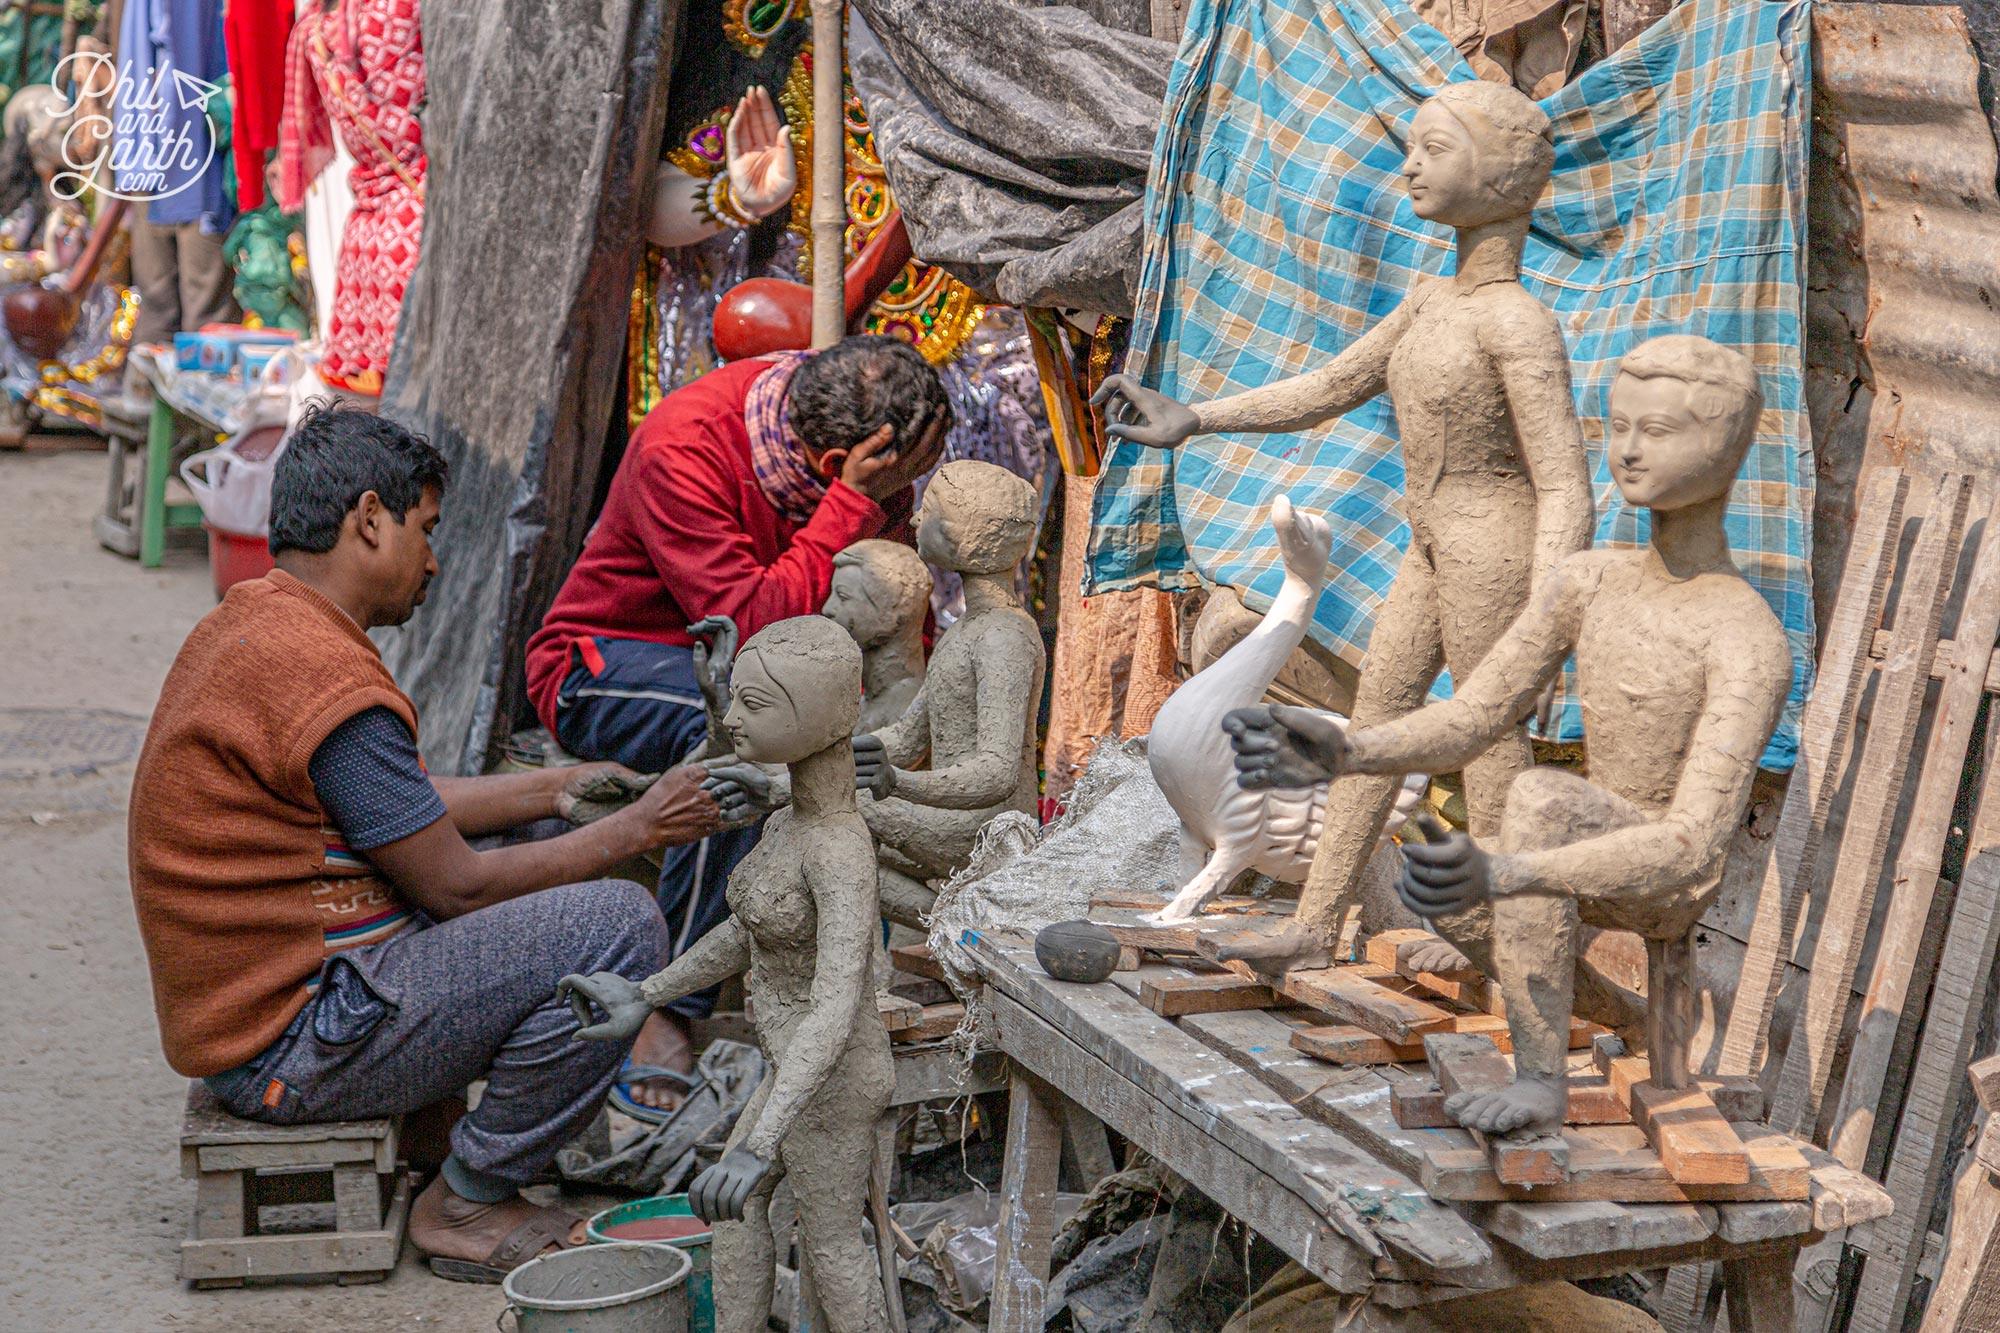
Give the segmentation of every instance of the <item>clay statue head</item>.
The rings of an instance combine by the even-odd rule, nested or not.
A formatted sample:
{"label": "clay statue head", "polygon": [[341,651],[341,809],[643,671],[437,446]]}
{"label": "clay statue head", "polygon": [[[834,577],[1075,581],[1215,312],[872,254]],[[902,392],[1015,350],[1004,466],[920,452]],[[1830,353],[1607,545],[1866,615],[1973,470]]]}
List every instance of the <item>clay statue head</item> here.
{"label": "clay statue head", "polygon": [[889,540],[867,539],[853,543],[835,555],[831,591],[821,613],[842,628],[865,650],[894,639],[921,622],[930,601],[932,579],[921,557],[909,546]]}
{"label": "clay statue head", "polygon": [[1739,352],[1698,336],[1675,335],[1652,339],[1632,349],[1621,361],[1610,393],[1609,460],[1614,477],[1629,504],[1660,510],[1680,509],[1727,495],[1755,436],[1763,399],[1755,366]]}
{"label": "clay statue head", "polygon": [[919,512],[913,517],[918,555],[933,565],[966,574],[999,574],[1013,569],[1027,555],[1033,541],[1038,507],[1036,490],[1029,483],[998,465],[972,460],[957,460],[940,467],[925,489]]}
{"label": "clay statue head", "polygon": [[1416,215],[1452,228],[1473,227],[1531,212],[1548,182],[1555,157],[1550,119],[1533,100],[1509,85],[1475,80],[1448,84],[1420,107],[1414,119],[1403,172]]}
{"label": "clay statue head", "polygon": [[845,630],[822,616],[803,616],[776,622],[753,636],[739,651],[731,675],[731,703],[722,721],[738,757],[757,763],[793,764],[849,737],[859,715],[862,692],[862,652]]}

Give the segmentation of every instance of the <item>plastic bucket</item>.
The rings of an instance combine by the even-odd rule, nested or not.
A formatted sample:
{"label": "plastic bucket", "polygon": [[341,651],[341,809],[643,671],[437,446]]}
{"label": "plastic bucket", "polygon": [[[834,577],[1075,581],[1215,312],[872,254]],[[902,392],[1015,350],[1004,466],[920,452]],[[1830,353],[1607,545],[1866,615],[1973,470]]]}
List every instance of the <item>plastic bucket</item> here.
{"label": "plastic bucket", "polygon": [[[695,1218],[685,1193],[636,1200],[610,1208],[588,1219],[587,1235],[594,1244],[634,1242],[670,1245],[687,1253],[694,1266],[687,1282],[689,1333],[714,1333],[715,1322],[710,1264],[711,1230]],[[617,1235],[614,1231],[628,1230],[645,1232],[648,1223],[665,1223],[670,1227],[677,1219],[694,1219],[702,1230],[683,1236],[648,1237],[642,1235]]]}
{"label": "plastic bucket", "polygon": [[684,1252],[666,1244],[616,1243],[565,1250],[537,1258],[511,1271],[502,1286],[520,1333],[688,1333],[686,1281],[693,1263]]}
{"label": "plastic bucket", "polygon": [[271,571],[274,565],[267,538],[234,532],[204,522],[209,542],[209,554],[213,586],[218,602],[235,583],[259,579]]}

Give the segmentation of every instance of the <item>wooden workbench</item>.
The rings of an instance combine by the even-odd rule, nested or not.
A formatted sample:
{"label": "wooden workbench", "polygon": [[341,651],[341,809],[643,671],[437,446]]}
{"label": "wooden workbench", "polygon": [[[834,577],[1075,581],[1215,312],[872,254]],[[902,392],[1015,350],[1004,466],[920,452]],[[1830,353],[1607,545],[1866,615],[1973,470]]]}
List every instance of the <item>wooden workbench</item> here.
{"label": "wooden workbench", "polygon": [[1064,1122],[1078,1105],[1171,1168],[1336,1290],[1401,1307],[1539,1281],[1604,1276],[1699,1261],[1722,1264],[1734,1333],[1791,1333],[1793,1264],[1801,1246],[1824,1233],[1887,1214],[1890,1202],[1882,1187],[1814,1152],[1810,1200],[1785,1202],[1439,1202],[1416,1179],[1422,1136],[1463,1136],[1460,1130],[1402,1130],[1391,1117],[1389,1083],[1381,1071],[1324,1064],[1292,1050],[1284,1020],[1260,1010],[1163,1019],[1139,1003],[1135,993],[1145,980],[1186,974],[1155,962],[1094,987],[1058,982],[1042,973],[1025,938],[969,932],[965,943],[984,971],[995,1038],[1013,1068],[997,1270],[990,1325],[994,1333],[1029,1333],[1042,1328],[1056,1174]]}

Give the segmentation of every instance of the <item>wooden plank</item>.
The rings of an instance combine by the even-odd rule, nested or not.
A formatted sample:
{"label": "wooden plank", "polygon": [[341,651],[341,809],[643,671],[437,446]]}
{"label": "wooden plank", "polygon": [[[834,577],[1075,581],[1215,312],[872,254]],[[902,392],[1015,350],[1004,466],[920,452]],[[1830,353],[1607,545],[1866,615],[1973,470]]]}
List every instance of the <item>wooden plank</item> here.
{"label": "wooden plank", "polygon": [[383,1211],[381,1189],[382,1177],[376,1173],[372,1163],[335,1167],[332,1173],[337,1225],[341,1232],[363,1232],[377,1230],[382,1225]]}
{"label": "wooden plank", "polygon": [[[1322,1060],[1351,1065],[1397,1064],[1419,1062],[1425,1058],[1421,1041],[1405,1043],[1390,1042],[1361,1027],[1346,1024],[1300,1028],[1291,1035],[1291,1044],[1297,1049]],[[1453,1016],[1448,1031],[1463,1034],[1474,1034],[1487,1038],[1503,1053],[1511,1053],[1511,1036],[1504,1016],[1474,1014]],[[1584,1050],[1604,1028],[1573,1016],[1569,1049]]]}
{"label": "wooden plank", "polygon": [[1001,1211],[996,1234],[997,1249],[989,1326],[996,1333],[1039,1333],[1043,1326],[1061,1144],[1061,1094],[1039,1079],[1017,1069],[1011,1083],[1001,1187]]}
{"label": "wooden plank", "polygon": [[1267,933],[1289,929],[1291,922],[1290,914],[1237,911],[1211,911],[1186,922],[1162,924],[1145,919],[1164,902],[1149,909],[1092,905],[1090,920],[1106,927],[1122,944],[1139,950],[1165,954],[1199,955],[1198,940],[1205,934],[1249,931]]}
{"label": "wooden plank", "polygon": [[[1425,1037],[1424,1048],[1432,1074],[1447,1097],[1468,1093],[1498,1091],[1512,1082],[1514,1066],[1488,1039],[1475,1035],[1440,1033]],[[1497,1177],[1506,1184],[1535,1185],[1560,1183],[1568,1179],[1568,1144],[1557,1135],[1491,1136],[1469,1131],[1487,1152]]]}
{"label": "wooden plank", "polygon": [[1989,1120],[1985,1128],[1979,1135],[1972,1156],[1987,1170],[2000,1175],[2000,1118]]}
{"label": "wooden plank", "polygon": [[1229,972],[1196,975],[1148,977],[1140,984],[1139,999],[1147,1008],[1165,1017],[1178,1017],[1186,1014],[1267,1008],[1279,1001],[1266,983]]}
{"label": "wooden plank", "polygon": [[[1932,679],[1945,679],[1949,671],[1948,662],[1957,647],[1956,640],[1949,639],[1940,641],[1938,662],[1933,665]],[[1888,630],[1876,630],[1870,649],[1870,657],[1879,661],[1886,656],[1891,635]],[[1983,689],[1988,692],[2000,692],[2000,662],[1993,662],[1983,679]]]}
{"label": "wooden plank", "polygon": [[[1693,1085],[1703,1090],[1728,1122],[1763,1122],[1767,1108],[1765,1095],[1756,1080],[1743,1076],[1711,1076],[1694,1078]],[[1621,1102],[1629,1104],[1631,1087],[1650,1080],[1650,1062],[1643,1056],[1611,1055],[1609,1046],[1601,1045],[1593,1049],[1594,1063]]]}
{"label": "wooden plank", "polygon": [[960,1052],[948,1046],[913,1047],[905,1045],[892,1048],[897,1081],[891,1106],[905,1106],[921,1102],[970,1096],[1002,1090],[1009,1085],[1005,1058],[996,1051],[981,1051],[968,1070]]}
{"label": "wooden plank", "polygon": [[889,951],[892,964],[899,971],[928,979],[939,981],[947,981],[943,965],[934,958],[927,943],[919,943],[893,947]]}
{"label": "wooden plank", "polygon": [[962,1003],[952,1003],[922,1006],[916,1024],[891,1032],[892,1041],[902,1043],[936,1040],[949,1036],[961,1026],[965,1017],[965,1009]]}
{"label": "wooden plank", "polygon": [[1852,735],[1858,701],[1871,666],[1864,649],[1878,626],[1893,567],[1910,480],[1898,469],[1881,468],[1866,479],[1834,608],[1820,638],[1822,649],[1813,691],[1803,710],[1799,753],[1777,826],[1718,1063],[1719,1073],[1755,1074],[1762,1062],[1774,1006],[1791,954],[1798,919],[1814,879],[1820,846]]}
{"label": "wooden plank", "polygon": [[249,1173],[242,1171],[208,1171],[197,1175],[196,1202],[191,1235],[202,1240],[242,1237],[255,1217],[250,1211],[247,1193]]}
{"label": "wooden plank", "polygon": [[[1084,986],[1050,980],[1035,967],[1027,947],[997,936],[968,932],[967,942],[990,982],[1198,1128],[1225,1144],[1285,1188],[1291,1189],[1363,1248],[1387,1246],[1417,1262],[1444,1272],[1489,1262],[1492,1249],[1463,1219],[1427,1199],[1419,1186],[1278,1099],[1258,1079],[1145,1008],[1118,986]],[[1365,1201],[1366,1218],[1355,1200]]]}
{"label": "wooden plank", "polygon": [[[1631,1122],[1630,1111],[1603,1077],[1573,1075],[1570,1080],[1565,1124],[1625,1124]],[[1392,1087],[1391,1108],[1398,1124],[1406,1128],[1453,1128],[1457,1125],[1443,1110],[1449,1095],[1441,1086],[1421,1084],[1413,1080],[1400,1080]]]}
{"label": "wooden plank", "polygon": [[1718,1185],[1675,1181],[1657,1152],[1642,1142],[1608,1140],[1600,1136],[1617,1133],[1622,1127],[1578,1128],[1563,1133],[1569,1145],[1569,1178],[1563,1182],[1525,1188],[1501,1181],[1481,1150],[1440,1147],[1426,1154],[1418,1175],[1433,1196],[1445,1200],[1495,1201],[1504,1199],[1578,1201],[1648,1202],[1809,1201],[1813,1174],[1796,1147],[1782,1137],[1749,1142],[1750,1181]]}
{"label": "wooden plank", "polygon": [[1631,1085],[1629,1094],[1633,1123],[1645,1133],[1675,1181],[1687,1184],[1728,1184],[1748,1182],[1750,1175],[1748,1150],[1702,1088],[1692,1085],[1679,1089],[1663,1089],[1649,1081]]}
{"label": "wooden plank", "polygon": [[915,1027],[921,1022],[923,1007],[914,1001],[896,995],[878,992],[876,997],[878,1011],[884,1026],[891,1035],[899,1033]]}
{"label": "wooden plank", "polygon": [[1875,902],[1883,861],[1894,828],[1933,660],[1952,567],[1971,490],[1970,477],[1953,473],[1940,476],[1909,562],[1897,606],[1891,651],[1878,674],[1872,711],[1853,786],[1840,853],[1820,921],[1804,1009],[1793,1028],[1786,1059],[1773,1096],[1772,1125],[1784,1131],[1812,1138],[1830,1078],[1860,956]]}
{"label": "wooden plank", "polygon": [[205,1281],[251,1277],[284,1277],[336,1273],[381,1272],[395,1268],[410,1204],[409,1178],[399,1175],[388,1213],[379,1230],[357,1233],[317,1233],[247,1236],[235,1239],[203,1239],[190,1236],[180,1247],[181,1276],[186,1281]]}
{"label": "wooden plank", "polygon": [[375,1141],[342,1139],[311,1142],[241,1143],[204,1146],[195,1150],[201,1172],[301,1167],[328,1167],[345,1162],[375,1162]]}
{"label": "wooden plank", "polygon": [[1765,1254],[1727,1261],[1722,1264],[1722,1276],[1731,1333],[1795,1333],[1792,1273],[1798,1250],[1795,1245],[1776,1254]]}
{"label": "wooden plank", "polygon": [[[1856,1333],[1885,1333],[1900,1328],[1922,1251],[1931,1205],[1941,1185],[1954,1114],[1964,1091],[1963,1075],[1988,994],[2000,942],[2000,850],[1987,849],[1975,856],[1966,868],[1954,907],[1917,1057],[1884,1181],[1896,1210],[1876,1224],[1856,1293],[1849,1329]],[[1986,800],[2000,800],[2000,774],[1989,764],[1980,815],[1987,818]]]}
{"label": "wooden plank", "polygon": [[1329,1015],[1341,1023],[1359,1026],[1393,1043],[1412,1043],[1428,1033],[1446,1031],[1452,1026],[1453,1016],[1449,1011],[1381,984],[1384,975],[1395,975],[1372,965],[1350,965],[1323,969],[1290,971],[1283,976],[1279,989],[1288,999]]}
{"label": "wooden plank", "polygon": [[1054,1085],[1150,1155],[1170,1164],[1195,1186],[1338,1291],[1361,1294],[1373,1285],[1371,1257],[1292,1191],[1283,1188],[1210,1135],[1171,1110],[1004,993],[992,995],[995,1022],[1002,1039],[1020,1052],[1014,1061]]}
{"label": "wooden plank", "polygon": [[[1967,1071],[1976,1097],[1981,1107],[1989,1112],[2000,1111],[2000,1055],[1992,1055],[1970,1063]],[[1996,528],[1996,533],[2000,533],[2000,528]]]}
{"label": "wooden plank", "polygon": [[1830,1147],[1834,1156],[1851,1167],[1864,1168],[1879,1114],[1893,1118],[1898,1106],[1883,1099],[1899,1031],[1908,1026],[1905,1012],[1913,996],[1920,1002],[1932,979],[1917,970],[1971,738],[1982,705],[1996,636],[2000,636],[2000,487],[1986,512],[1982,540],[1965,589],[1957,639],[1939,651],[1943,679],[1912,806],[1904,826],[1887,910],[1875,948],[1875,960],[1832,1124]]}
{"label": "wooden plank", "polygon": [[1947,1240],[1941,1270],[1931,1292],[1919,1333],[2000,1333],[2000,1182],[1977,1161],[1968,1160],[1954,1189]]}

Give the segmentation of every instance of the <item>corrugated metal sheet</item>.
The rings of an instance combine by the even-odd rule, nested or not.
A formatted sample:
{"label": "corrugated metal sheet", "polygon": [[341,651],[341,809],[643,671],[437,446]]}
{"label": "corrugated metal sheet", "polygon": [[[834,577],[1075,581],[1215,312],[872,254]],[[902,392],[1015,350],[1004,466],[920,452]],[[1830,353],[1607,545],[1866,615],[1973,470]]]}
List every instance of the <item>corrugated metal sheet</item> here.
{"label": "corrugated metal sheet", "polygon": [[1815,8],[1813,177],[1811,186],[1807,378],[1820,481],[1815,572],[1823,612],[1843,557],[1856,477],[1866,463],[1889,462],[1917,470],[1961,468],[1983,473],[2000,468],[2000,197],[1994,189],[2000,154],[1979,98],[1980,69],[1963,12],[1956,6],[1825,4]]}

